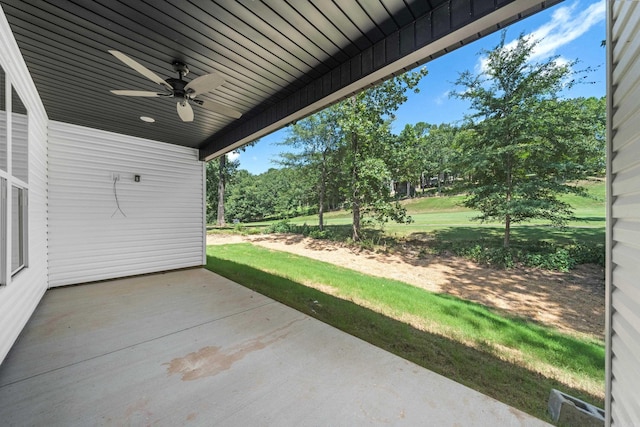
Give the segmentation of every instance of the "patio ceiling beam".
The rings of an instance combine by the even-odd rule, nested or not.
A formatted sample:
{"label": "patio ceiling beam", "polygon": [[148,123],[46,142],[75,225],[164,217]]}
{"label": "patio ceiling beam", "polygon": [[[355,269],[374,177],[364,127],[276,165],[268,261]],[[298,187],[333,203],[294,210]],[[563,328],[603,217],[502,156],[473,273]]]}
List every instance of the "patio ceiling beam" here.
{"label": "patio ceiling beam", "polygon": [[562,0],[447,0],[433,10],[427,11],[399,30],[390,34],[377,43],[366,48],[315,80],[274,104],[267,106],[258,106],[246,114],[246,118],[230,125],[206,139],[200,149],[200,160],[209,160],[262,137],[384,80],[407,71],[500,29],[514,22],[560,2]]}

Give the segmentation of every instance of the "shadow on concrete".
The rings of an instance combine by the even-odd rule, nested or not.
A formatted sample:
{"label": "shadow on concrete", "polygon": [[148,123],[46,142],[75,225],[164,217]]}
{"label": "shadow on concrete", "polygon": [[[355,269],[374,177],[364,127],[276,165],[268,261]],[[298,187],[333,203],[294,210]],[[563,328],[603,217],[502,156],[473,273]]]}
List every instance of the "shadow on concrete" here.
{"label": "shadow on concrete", "polygon": [[207,268],[214,272],[337,328],[428,369],[544,420],[550,421],[546,407],[551,388],[560,389],[602,408],[602,400],[537,373],[499,358],[487,351],[475,348],[439,335],[423,331],[369,309],[290,280],[238,263],[208,255]]}

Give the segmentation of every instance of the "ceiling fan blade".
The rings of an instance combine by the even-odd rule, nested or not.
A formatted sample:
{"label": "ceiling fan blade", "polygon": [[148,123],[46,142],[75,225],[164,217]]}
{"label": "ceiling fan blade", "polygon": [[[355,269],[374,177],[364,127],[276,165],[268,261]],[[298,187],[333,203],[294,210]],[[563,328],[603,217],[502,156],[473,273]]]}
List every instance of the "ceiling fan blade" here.
{"label": "ceiling fan blade", "polygon": [[168,96],[163,93],[159,93],[151,91],[129,90],[111,90],[110,92],[116,95],[126,96],[143,97],[153,97]]}
{"label": "ceiling fan blade", "polygon": [[228,116],[236,119],[241,117],[243,114],[215,101],[203,100],[199,100],[195,99],[194,102],[209,110],[216,112],[220,114]]}
{"label": "ceiling fan blade", "polygon": [[155,73],[136,61],[125,54],[116,50],[109,50],[108,52],[110,53],[125,64],[133,69],[150,80],[170,90],[174,89],[164,80]]}
{"label": "ceiling fan blade", "polygon": [[186,85],[184,89],[189,93],[191,97],[194,97],[201,93],[205,93],[213,90],[218,87],[224,83],[224,79],[220,75],[216,73],[212,73],[198,77],[193,80]]}
{"label": "ceiling fan blade", "polygon": [[179,116],[183,122],[192,122],[194,118],[194,114],[193,110],[191,106],[186,99],[181,102],[177,102],[177,111]]}

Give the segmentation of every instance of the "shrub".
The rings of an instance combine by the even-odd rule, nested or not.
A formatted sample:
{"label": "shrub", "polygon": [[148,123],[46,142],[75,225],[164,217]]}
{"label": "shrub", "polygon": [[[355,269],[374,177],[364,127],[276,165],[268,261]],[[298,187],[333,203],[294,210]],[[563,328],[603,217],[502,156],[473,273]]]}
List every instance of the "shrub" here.
{"label": "shrub", "polygon": [[605,259],[605,250],[604,245],[587,245],[583,244],[559,245],[546,242],[529,243],[519,246],[513,246],[509,248],[502,248],[497,242],[482,240],[478,241],[472,241],[456,242],[452,244],[441,244],[439,248],[440,253],[445,250],[449,250],[456,255],[461,256],[479,263],[492,265],[501,268],[512,268],[518,264],[526,266],[566,272],[581,264],[592,263],[604,267]]}
{"label": "shrub", "polygon": [[292,224],[286,219],[272,224],[267,227],[265,231],[267,233],[296,233],[296,225]]}
{"label": "shrub", "polygon": [[488,245],[483,242],[474,244],[471,241],[468,245],[460,244],[454,245],[451,250],[455,254],[472,260],[479,263],[493,265],[502,268],[511,268],[515,266],[514,257],[514,252],[511,248],[495,247],[486,246]]}
{"label": "shrub", "polygon": [[589,263],[598,265],[604,267],[605,263],[606,253],[604,245],[593,245],[577,244],[569,247],[568,250],[571,255],[575,260],[577,264],[585,264]]}
{"label": "shrub", "polygon": [[556,248],[554,252],[542,253],[523,252],[521,263],[527,266],[543,268],[545,269],[562,271],[566,272],[575,267],[576,263],[576,259],[572,258],[568,250],[564,248]]}
{"label": "shrub", "polygon": [[316,239],[332,239],[336,236],[328,229],[320,230],[318,226],[311,226],[305,223],[302,225],[291,224],[288,220],[283,220],[270,225],[265,229],[265,233],[288,233],[299,234]]}
{"label": "shrub", "polygon": [[315,230],[311,230],[308,234],[309,237],[316,239],[332,239],[333,235],[330,231],[326,229],[325,230],[313,229]]}

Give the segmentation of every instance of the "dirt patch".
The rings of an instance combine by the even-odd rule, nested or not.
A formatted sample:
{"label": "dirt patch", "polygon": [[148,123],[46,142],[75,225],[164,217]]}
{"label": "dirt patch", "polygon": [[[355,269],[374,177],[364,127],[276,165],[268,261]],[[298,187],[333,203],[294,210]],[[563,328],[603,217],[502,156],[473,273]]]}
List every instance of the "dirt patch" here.
{"label": "dirt patch", "polygon": [[494,308],[510,315],[524,317],[572,334],[604,339],[604,271],[600,266],[583,265],[568,273],[553,272],[532,268],[519,268],[503,270],[482,266],[459,257],[449,256],[420,255],[419,247],[407,246],[392,254],[379,253],[370,251],[357,251],[339,243],[302,237],[298,235],[285,235],[277,234],[248,236],[213,234],[207,236],[207,245],[247,242],[271,249],[288,252],[345,267],[368,274],[398,280],[433,292],[450,294]]}

